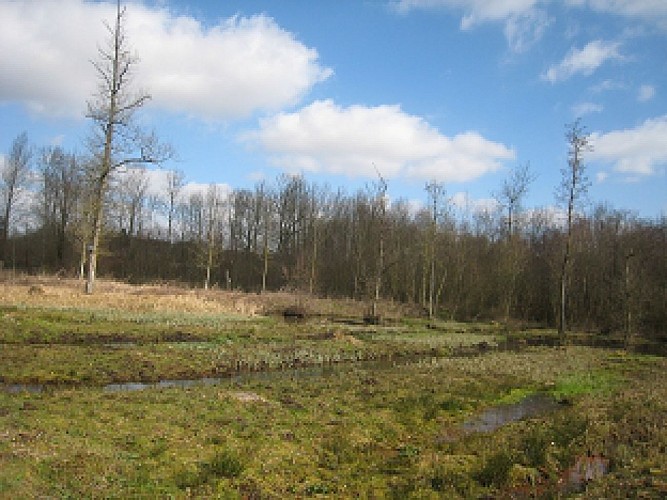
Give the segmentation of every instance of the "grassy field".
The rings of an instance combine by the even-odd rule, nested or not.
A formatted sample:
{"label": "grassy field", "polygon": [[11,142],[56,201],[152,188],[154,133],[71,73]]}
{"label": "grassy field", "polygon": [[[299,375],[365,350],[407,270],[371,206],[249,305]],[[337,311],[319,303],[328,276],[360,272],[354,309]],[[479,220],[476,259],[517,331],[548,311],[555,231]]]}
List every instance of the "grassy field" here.
{"label": "grassy field", "polygon": [[[399,306],[384,303],[385,323],[373,327],[354,320],[362,317],[364,305],[279,295],[254,296],[215,291],[205,293],[166,287],[136,287],[104,282],[95,296],[82,295],[77,284],[51,281],[0,284],[0,431],[0,498],[178,497],[260,498],[313,497],[410,498],[543,497],[576,494],[594,498],[663,498],[667,493],[667,395],[665,358],[635,355],[618,350],[581,347],[529,347],[508,351],[494,348],[508,331],[497,324],[435,323],[408,318]],[[140,390],[118,390],[106,384],[210,378],[184,387],[154,386]],[[287,323],[275,313],[297,301],[315,315],[305,322]],[[516,409],[536,395],[551,403],[520,420]],[[484,432],[476,423],[491,415],[507,420]],[[587,473],[595,479],[587,483],[579,478]]]}

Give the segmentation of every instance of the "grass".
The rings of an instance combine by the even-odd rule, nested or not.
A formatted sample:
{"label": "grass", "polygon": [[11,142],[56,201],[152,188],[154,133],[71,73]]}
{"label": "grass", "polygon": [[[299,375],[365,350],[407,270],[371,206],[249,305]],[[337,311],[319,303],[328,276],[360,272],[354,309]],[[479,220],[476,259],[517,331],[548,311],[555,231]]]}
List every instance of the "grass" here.
{"label": "grass", "polygon": [[[320,318],[303,323],[286,324],[276,318],[252,317],[192,307],[192,311],[138,310],[124,316],[114,307],[60,307],[53,303],[4,303],[0,320],[0,374],[6,382],[52,383],[53,389],[41,392],[0,393],[0,498],[66,497],[363,498],[459,498],[568,495],[557,485],[581,456],[603,456],[610,462],[609,473],[586,487],[582,495],[592,498],[635,496],[658,498],[667,491],[667,389],[663,380],[667,362],[664,358],[627,354],[612,350],[572,346],[562,348],[530,347],[514,352],[486,349],[482,355],[455,357],[431,355],[450,353],[455,346],[497,342],[497,326],[445,323],[429,327],[424,319],[396,320],[389,326],[342,325]],[[516,403],[538,391],[568,402],[552,412],[517,421],[487,433],[465,433],[463,423],[493,406]],[[190,378],[239,370],[259,370],[264,374],[181,388],[167,387],[131,392],[107,392],[99,386],[109,382]],[[280,367],[329,364],[333,367],[310,375],[306,370],[281,372]],[[352,361],[390,358],[399,363],[357,363]]]}

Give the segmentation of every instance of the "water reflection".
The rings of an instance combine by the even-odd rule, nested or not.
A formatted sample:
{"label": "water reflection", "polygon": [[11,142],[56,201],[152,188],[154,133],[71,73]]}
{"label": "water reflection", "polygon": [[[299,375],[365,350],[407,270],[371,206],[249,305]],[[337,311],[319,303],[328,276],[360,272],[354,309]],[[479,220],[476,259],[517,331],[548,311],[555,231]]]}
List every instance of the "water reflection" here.
{"label": "water reflection", "polygon": [[559,406],[558,402],[552,397],[547,394],[541,393],[537,393],[523,399],[519,403],[501,405],[490,408],[474,418],[464,422],[463,427],[464,431],[469,433],[484,432],[491,432],[506,424],[553,411]]}

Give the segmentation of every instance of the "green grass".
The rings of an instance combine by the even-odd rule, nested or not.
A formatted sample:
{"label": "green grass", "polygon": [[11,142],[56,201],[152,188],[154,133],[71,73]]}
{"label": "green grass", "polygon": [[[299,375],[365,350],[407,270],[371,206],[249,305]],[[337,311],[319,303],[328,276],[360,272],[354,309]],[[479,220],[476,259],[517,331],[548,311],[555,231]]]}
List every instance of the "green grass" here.
{"label": "green grass", "polygon": [[[663,381],[667,360],[582,347],[530,348],[517,352],[490,351],[476,357],[430,357],[434,350],[445,355],[451,347],[495,340],[495,326],[444,324],[433,330],[420,323],[351,328],[322,321],[288,324],[272,319],[243,320],[195,314],[175,326],[172,314],[143,314],[132,317],[68,310],[4,309],[1,324],[14,325],[0,346],[0,376],[7,382],[70,384],[39,393],[0,393],[0,498],[174,497],[261,498],[325,497],[330,498],[465,498],[510,496],[529,487],[540,496],[557,496],[556,482],[580,455],[604,455],[614,464],[609,474],[588,488],[594,498],[638,494],[657,497],[667,480],[667,389]],[[464,432],[463,423],[492,406],[510,404],[543,390],[569,402],[554,411],[482,434]],[[224,381],[217,384],[108,393],[98,386],[107,382],[191,378],[237,370],[267,370],[264,376]],[[279,371],[282,366],[333,364],[334,368],[317,374]],[[172,327],[191,333],[187,343],[167,339]],[[121,333],[134,340],[123,345],[105,345],[108,336]],[[353,362],[385,357],[405,361],[394,365]],[[35,346],[28,340],[36,335],[46,341]],[[85,335],[88,342],[65,342]],[[429,355],[422,361],[410,357],[421,353]]]}
{"label": "green grass", "polygon": [[[563,376],[585,364],[604,366],[605,354],[579,348],[569,355],[543,348],[528,355],[492,354],[479,360],[461,359],[445,360],[428,368],[418,364],[380,372],[353,367],[322,378],[259,380],[240,384],[108,394],[89,388],[41,394],[1,395],[0,400],[2,436],[16,436],[14,440],[2,438],[2,494],[10,495],[27,484],[29,493],[39,496],[55,486],[61,496],[176,495],[251,494],[289,496],[324,494],[331,496],[424,494],[456,491],[463,495],[478,495],[509,487],[515,467],[552,468],[554,475],[590,445],[603,446],[603,440],[587,442],[610,417],[592,423],[585,404],[540,419],[509,425],[488,436],[462,435],[452,441],[442,439],[443,434],[454,433],[465,418],[487,406],[491,396],[500,401],[510,385],[516,386],[515,395],[533,384],[531,361],[543,367],[540,380]],[[483,374],[485,390],[471,389],[470,373]],[[239,399],[238,391],[262,396],[263,400]],[[506,445],[512,451],[498,457],[493,450]],[[620,405],[610,392],[608,404]],[[662,401],[653,411],[665,407]],[[19,483],[16,478],[31,478]]]}
{"label": "green grass", "polygon": [[273,370],[293,367],[428,355],[448,355],[453,347],[494,342],[494,337],[487,335],[390,326],[352,327],[320,320],[289,324],[278,318],[240,319],[223,315],[201,314],[178,314],[170,312],[122,314],[115,310],[104,311],[49,308],[5,307],[0,312],[0,382],[11,383],[67,385],[120,383],[130,381],[151,382],[163,379],[198,378],[220,376],[243,371]]}

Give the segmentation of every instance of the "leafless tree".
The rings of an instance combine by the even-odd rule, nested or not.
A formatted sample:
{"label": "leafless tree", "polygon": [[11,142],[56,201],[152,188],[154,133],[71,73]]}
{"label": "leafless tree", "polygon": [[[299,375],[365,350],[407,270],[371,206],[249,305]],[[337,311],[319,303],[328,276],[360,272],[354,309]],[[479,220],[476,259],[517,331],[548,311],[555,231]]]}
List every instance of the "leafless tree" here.
{"label": "leafless tree", "polygon": [[28,141],[27,133],[23,132],[13,140],[10,152],[5,161],[4,167],[0,173],[0,191],[3,213],[2,227],[1,231],[2,245],[0,260],[4,261],[6,257],[6,246],[12,222],[12,218],[20,190],[25,186],[29,179],[30,171],[30,165],[33,154],[32,149]]}
{"label": "leafless tree", "polygon": [[146,202],[146,195],[148,187],[148,178],[145,169],[141,168],[132,168],[119,174],[118,191],[121,212],[127,217],[127,228],[120,228],[126,231],[128,235],[135,236],[141,229],[144,206]]}
{"label": "leafless tree", "polygon": [[167,192],[168,228],[167,237],[169,242],[173,244],[173,221],[175,213],[177,199],[185,183],[185,175],[182,171],[176,170],[171,170],[167,172]]}
{"label": "leafless tree", "polygon": [[425,189],[428,195],[428,200],[431,219],[430,223],[429,240],[429,257],[430,269],[429,292],[429,320],[432,320],[434,316],[434,307],[436,276],[436,245],[438,230],[438,223],[440,214],[442,209],[441,205],[445,192],[444,184],[433,180],[427,183]]}
{"label": "leafless tree", "polygon": [[211,286],[211,273],[217,248],[216,247],[217,241],[216,237],[219,232],[219,225],[222,219],[223,199],[223,194],[217,185],[211,184],[208,189],[204,206],[206,221],[206,271],[204,284],[204,288],[207,289]]}
{"label": "leafless tree", "polygon": [[40,216],[46,233],[52,231],[55,241],[56,265],[61,269],[65,264],[65,253],[67,236],[70,231],[71,222],[76,219],[77,202],[83,187],[81,160],[76,155],[67,153],[60,147],[48,147],[42,149],[39,159],[40,197],[41,201]]}
{"label": "leafless tree", "polygon": [[261,222],[262,242],[262,277],[261,290],[263,294],[267,289],[267,281],[269,269],[269,253],[272,235],[274,231],[275,195],[263,180],[255,186],[255,196],[257,208]]}
{"label": "leafless tree", "polygon": [[171,156],[171,149],[160,144],[154,133],[148,133],[135,126],[133,119],[136,111],[146,104],[150,97],[146,92],[132,92],[132,72],[138,60],[130,51],[124,27],[126,12],[118,0],[115,18],[113,24],[105,24],[109,35],[108,46],[99,49],[99,58],[93,65],[97,73],[99,84],[98,92],[93,100],[88,103],[88,116],[95,125],[89,144],[95,160],[88,174],[91,187],[91,205],[92,232],[88,258],[88,278],[86,284],[86,293],[92,293],[96,274],[98,248],[102,231],[104,208],[104,200],[112,173],[123,166],[161,163]]}
{"label": "leafless tree", "polygon": [[505,273],[504,278],[500,284],[506,293],[505,308],[505,317],[509,319],[515,300],[517,280],[521,264],[521,252],[524,247],[516,237],[516,220],[521,209],[523,200],[528,191],[530,184],[534,181],[535,177],[530,170],[529,162],[515,166],[504,181],[500,190],[494,196],[500,207],[507,211],[506,225],[507,235],[503,248],[503,262],[499,271]]}
{"label": "leafless tree", "polygon": [[562,259],[560,274],[560,290],[559,333],[561,340],[565,340],[567,326],[566,322],[567,286],[571,253],[573,221],[576,207],[585,195],[590,185],[585,172],[584,154],[592,149],[589,136],[579,119],[567,126],[565,135],[568,146],[568,157],[567,166],[561,169],[562,178],[557,194],[557,198],[566,207],[566,231],[565,246]]}
{"label": "leafless tree", "polygon": [[385,262],[385,240],[386,222],[387,200],[387,190],[388,186],[386,181],[378,169],[376,168],[378,179],[373,188],[375,193],[373,207],[372,211],[374,212],[378,230],[377,253],[375,268],[374,292],[373,297],[371,314],[374,321],[378,320],[378,312],[377,308],[381,294],[384,270]]}
{"label": "leafless tree", "polygon": [[515,222],[523,200],[528,191],[530,184],[536,179],[530,169],[530,163],[527,162],[514,167],[503,183],[501,189],[494,196],[500,206],[507,210],[507,231],[508,239],[511,239],[515,231]]}

